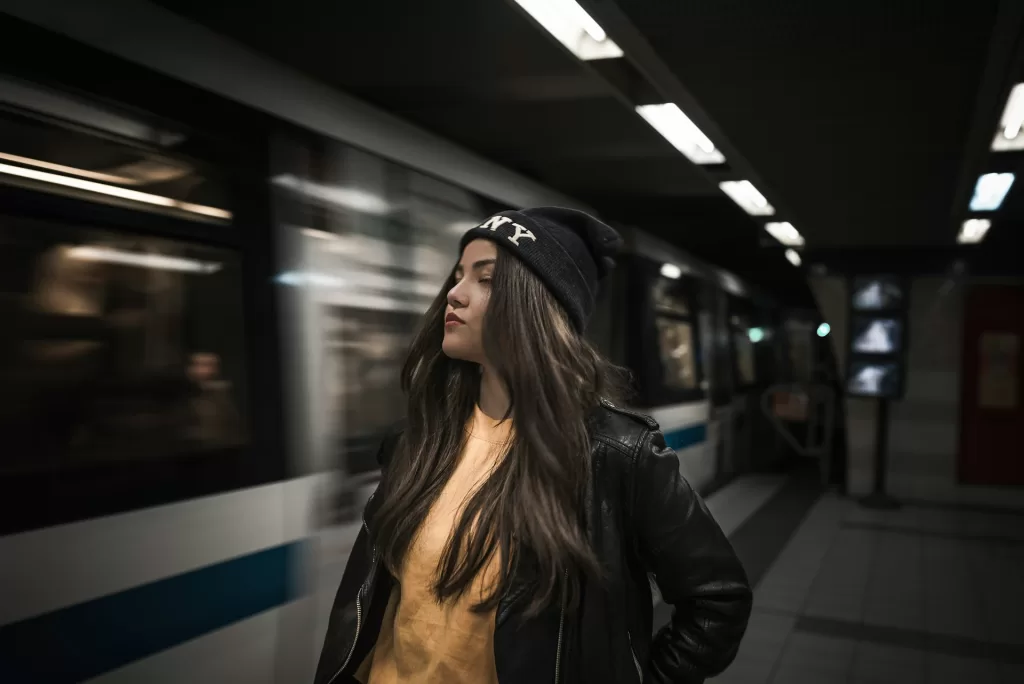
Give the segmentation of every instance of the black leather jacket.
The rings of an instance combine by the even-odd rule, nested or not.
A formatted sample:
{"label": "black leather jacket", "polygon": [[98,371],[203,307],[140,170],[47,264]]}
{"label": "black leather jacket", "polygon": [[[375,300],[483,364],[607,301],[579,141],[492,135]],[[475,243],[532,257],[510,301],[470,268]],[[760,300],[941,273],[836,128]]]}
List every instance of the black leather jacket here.
{"label": "black leather jacket", "polygon": [[[500,684],[639,682],[692,684],[723,671],[734,659],[749,618],[753,598],[745,573],[731,546],[703,502],[679,473],[678,457],[667,446],[655,420],[605,402],[591,420],[592,480],[587,503],[586,520],[591,544],[607,573],[601,586],[585,586],[581,608],[570,616],[557,604],[529,621],[516,610],[529,588],[525,582],[514,582],[497,609],[494,650]],[[351,684],[353,673],[374,645],[394,580],[383,567],[370,544],[365,521],[373,517],[364,513],[364,525],[355,544],[330,615],[328,630],[314,684]],[[674,607],[672,621],[652,637],[652,575],[665,601]],[[384,442],[380,454],[384,475],[396,438]],[[371,496],[366,513],[372,513],[374,501]]]}

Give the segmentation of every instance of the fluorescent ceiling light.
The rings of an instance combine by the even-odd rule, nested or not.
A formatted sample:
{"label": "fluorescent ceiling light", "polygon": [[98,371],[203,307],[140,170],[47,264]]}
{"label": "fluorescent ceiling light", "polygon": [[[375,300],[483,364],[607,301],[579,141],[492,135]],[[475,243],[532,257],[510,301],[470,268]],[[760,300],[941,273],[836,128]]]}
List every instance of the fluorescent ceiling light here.
{"label": "fluorescent ceiling light", "polygon": [[227,220],[232,218],[231,212],[219,208],[184,202],[175,199],[88,180],[0,163],[0,174],[4,174],[53,184],[85,191],[129,200],[147,204],[178,209],[187,212]]}
{"label": "fluorescent ceiling light", "polygon": [[101,182],[125,185],[134,185],[139,182],[135,179],[77,168],[0,152],[0,159],[28,166],[32,166],[60,173],[78,176]]}
{"label": "fluorescent ceiling light", "polygon": [[272,178],[271,183],[295,191],[312,199],[318,200],[324,203],[349,209],[362,213],[374,215],[385,215],[391,211],[391,206],[383,199],[376,195],[357,188],[329,185],[301,179],[291,174],[285,174]]}
{"label": "fluorescent ceiling light", "polygon": [[51,162],[0,152],[0,160],[10,161],[23,166],[30,166],[67,175],[71,175],[102,182],[125,186],[133,186],[177,180],[191,171],[187,166],[175,165],[162,160],[147,159],[120,165],[117,170],[130,172],[135,175],[120,175],[77,168]]}
{"label": "fluorescent ceiling light", "polygon": [[206,262],[185,258],[156,254],[131,252],[106,247],[86,246],[78,246],[68,249],[68,257],[80,260],[111,263],[155,269],[208,274],[221,270],[221,264],[216,262]]}
{"label": "fluorescent ceiling light", "polygon": [[311,286],[329,288],[338,288],[346,285],[346,281],[339,277],[329,274],[305,271],[287,271],[277,275],[275,281],[281,284],[298,287]]}
{"label": "fluorescent ceiling light", "polygon": [[607,35],[601,27],[575,0],[516,0],[517,4],[554,37],[581,60],[592,60],[623,57],[623,52]]}
{"label": "fluorescent ceiling light", "polygon": [[698,164],[716,164],[725,162],[725,157],[705,134],[672,102],[662,104],[643,105],[636,107],[636,111],[669,142],[692,162]]}
{"label": "fluorescent ceiling light", "polygon": [[979,176],[969,207],[972,211],[989,211],[998,209],[1009,191],[1014,181],[1015,177],[1013,173],[989,173]]}
{"label": "fluorescent ceiling light", "polygon": [[785,252],[785,256],[788,261],[794,266],[800,266],[802,262],[801,258],[798,252],[793,249],[787,249]]}
{"label": "fluorescent ceiling light", "polygon": [[746,297],[748,294],[744,286],[737,277],[727,271],[721,270],[718,274],[720,285],[728,292],[740,297]]}
{"label": "fluorescent ceiling light", "polygon": [[660,272],[662,276],[671,279],[677,279],[681,277],[682,273],[682,269],[677,265],[669,263],[664,263],[661,267]]}
{"label": "fluorescent ceiling light", "polygon": [[774,215],[775,209],[770,205],[765,197],[747,180],[740,181],[724,181],[719,184],[720,189],[749,214],[755,216],[767,216]]}
{"label": "fluorescent ceiling light", "polygon": [[1000,122],[999,129],[990,148],[994,151],[1007,151],[1024,149],[1024,135],[1022,129],[1024,125],[1024,82],[1014,86],[1010,93]]}
{"label": "fluorescent ceiling light", "polygon": [[770,222],[765,225],[766,231],[774,238],[783,245],[793,247],[803,246],[805,243],[804,239],[801,235],[793,226],[790,222]]}
{"label": "fluorescent ceiling light", "polygon": [[976,218],[964,221],[960,232],[957,238],[957,242],[961,244],[972,244],[981,242],[992,225],[990,219],[980,219]]}
{"label": "fluorescent ceiling light", "polygon": [[306,236],[318,239],[332,241],[339,239],[338,235],[334,233],[316,229],[306,228],[302,228],[301,231]]}

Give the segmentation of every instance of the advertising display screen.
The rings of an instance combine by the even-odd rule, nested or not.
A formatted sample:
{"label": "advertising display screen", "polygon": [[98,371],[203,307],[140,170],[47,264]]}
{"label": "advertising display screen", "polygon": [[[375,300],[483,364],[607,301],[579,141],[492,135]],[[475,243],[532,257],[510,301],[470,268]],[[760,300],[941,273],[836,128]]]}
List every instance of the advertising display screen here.
{"label": "advertising display screen", "polygon": [[893,362],[868,362],[856,360],[851,365],[848,381],[847,391],[851,394],[886,398],[898,395],[900,388],[900,369],[898,364]]}
{"label": "advertising display screen", "polygon": [[859,311],[877,311],[902,308],[905,298],[903,290],[899,282],[894,278],[873,276],[863,276],[853,279],[852,296],[852,309]]}
{"label": "advertising display screen", "polygon": [[905,280],[893,275],[863,275],[852,278],[849,290],[848,367],[846,390],[850,395],[888,399],[898,399],[903,393],[905,359],[908,342],[907,319],[908,298]]}
{"label": "advertising display screen", "polygon": [[894,318],[880,317],[855,316],[853,320],[853,328],[852,349],[855,354],[892,354],[900,352],[902,348],[903,326],[902,321]]}

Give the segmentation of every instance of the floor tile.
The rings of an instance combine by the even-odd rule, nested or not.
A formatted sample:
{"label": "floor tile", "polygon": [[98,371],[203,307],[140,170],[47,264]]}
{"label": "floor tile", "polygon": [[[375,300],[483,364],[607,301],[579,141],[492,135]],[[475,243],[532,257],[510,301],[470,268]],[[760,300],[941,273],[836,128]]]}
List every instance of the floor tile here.
{"label": "floor tile", "polygon": [[799,633],[794,633],[790,638],[778,667],[773,676],[772,684],[845,684],[854,656],[855,642],[845,639],[839,639]]}
{"label": "floor tile", "polygon": [[989,683],[998,682],[1000,677],[1000,668],[998,664],[988,660],[960,657],[939,653],[930,653],[927,657],[927,684],[967,684],[971,682],[978,682]]}
{"label": "floor tile", "polygon": [[919,650],[862,642],[857,644],[850,680],[851,684],[925,684],[926,653]]}

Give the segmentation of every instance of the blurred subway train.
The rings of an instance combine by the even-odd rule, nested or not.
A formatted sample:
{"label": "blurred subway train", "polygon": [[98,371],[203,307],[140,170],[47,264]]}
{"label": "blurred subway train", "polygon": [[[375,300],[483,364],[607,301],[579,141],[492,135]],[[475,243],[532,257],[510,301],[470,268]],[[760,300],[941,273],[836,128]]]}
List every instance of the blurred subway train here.
{"label": "blurred subway train", "polygon": [[[112,55],[18,22],[20,39],[62,59],[18,60],[18,41],[0,47],[10,71],[0,74],[0,419],[3,457],[0,461],[0,682],[299,682],[311,679],[330,604],[359,522],[361,505],[378,477],[374,454],[380,436],[404,411],[397,375],[416,323],[454,264],[459,235],[497,210],[532,205],[581,204],[410,126],[299,77],[290,79],[236,46],[172,34],[170,44],[196,44],[195,53],[162,60],[159,41],[134,40],[133,54]],[[657,418],[690,483],[706,492],[737,473],[775,468],[788,450],[759,412],[761,390],[787,378],[795,345],[811,345],[810,328],[796,326],[779,306],[737,277],[626,225],[619,225],[627,246],[588,333],[597,346],[636,378],[633,405]],[[225,92],[243,68],[251,85]]]}

